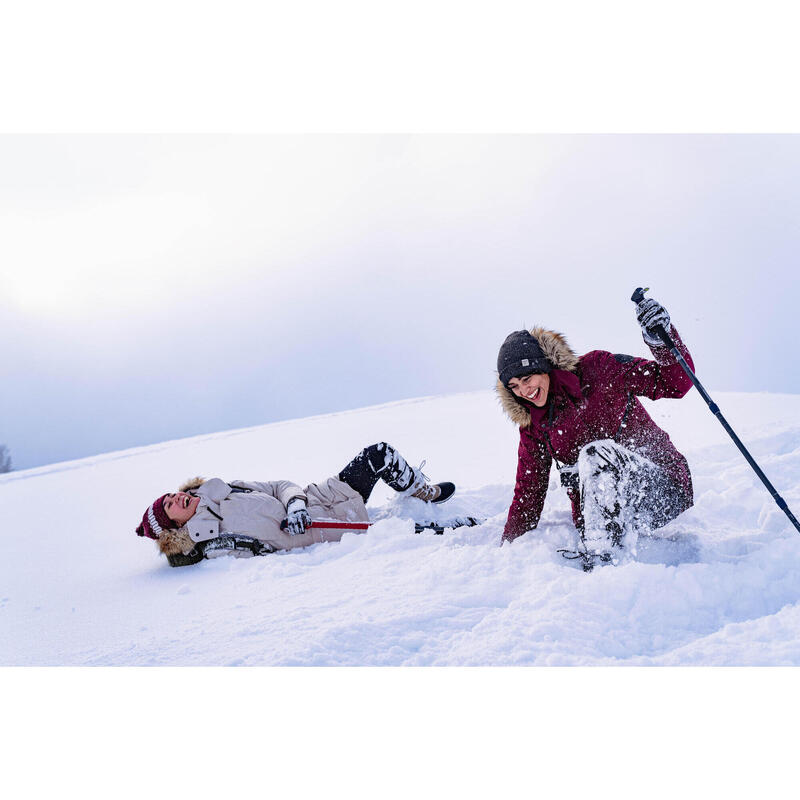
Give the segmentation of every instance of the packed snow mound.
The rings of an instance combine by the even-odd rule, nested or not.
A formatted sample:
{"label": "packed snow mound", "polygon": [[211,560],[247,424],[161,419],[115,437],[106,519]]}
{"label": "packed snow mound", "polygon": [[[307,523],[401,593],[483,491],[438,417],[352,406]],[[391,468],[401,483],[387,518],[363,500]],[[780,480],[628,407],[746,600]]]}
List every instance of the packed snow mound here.
{"label": "packed snow mound", "polygon": [[[489,391],[420,399],[176,441],[0,476],[4,558],[0,567],[0,665],[736,665],[800,664],[800,538],[695,391],[681,401],[644,402],[689,461],[694,477],[695,507],[651,537],[641,537],[635,562],[585,573],[556,552],[577,542],[568,503],[554,472],[540,527],[502,548],[498,546],[513,488],[518,435]],[[252,559],[218,558],[175,570],[133,531],[149,501],[194,475],[261,480],[288,478],[302,485],[337,473],[364,445],[386,440],[416,464],[424,458],[431,481],[454,480],[459,492],[447,503],[433,507],[378,485],[368,506],[375,523],[367,534],[349,534],[340,542]],[[800,510],[800,396],[713,393],[723,412],[792,509]],[[414,535],[412,519],[446,520],[460,515],[486,518],[478,527]]]}

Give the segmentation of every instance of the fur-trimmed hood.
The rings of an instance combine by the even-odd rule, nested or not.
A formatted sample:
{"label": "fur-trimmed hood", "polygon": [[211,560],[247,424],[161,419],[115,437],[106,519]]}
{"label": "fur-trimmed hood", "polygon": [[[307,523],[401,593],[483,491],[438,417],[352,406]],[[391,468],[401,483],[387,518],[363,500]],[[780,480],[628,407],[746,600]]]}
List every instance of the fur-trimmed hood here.
{"label": "fur-trimmed hood", "polygon": [[[579,358],[569,345],[565,337],[560,333],[535,326],[528,331],[537,341],[547,359],[556,370],[562,370],[573,373],[577,370]],[[522,402],[508,389],[501,382],[498,376],[495,389],[504,411],[514,424],[520,427],[528,427],[531,422],[531,415],[527,406]]]}

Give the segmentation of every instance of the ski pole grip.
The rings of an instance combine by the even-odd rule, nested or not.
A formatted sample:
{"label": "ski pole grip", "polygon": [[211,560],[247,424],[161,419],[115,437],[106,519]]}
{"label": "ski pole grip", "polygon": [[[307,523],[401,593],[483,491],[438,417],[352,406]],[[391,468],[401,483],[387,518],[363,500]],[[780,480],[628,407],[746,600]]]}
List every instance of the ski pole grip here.
{"label": "ski pole grip", "polygon": [[659,336],[669,349],[675,349],[675,345],[673,340],[661,325],[654,326],[655,333]]}

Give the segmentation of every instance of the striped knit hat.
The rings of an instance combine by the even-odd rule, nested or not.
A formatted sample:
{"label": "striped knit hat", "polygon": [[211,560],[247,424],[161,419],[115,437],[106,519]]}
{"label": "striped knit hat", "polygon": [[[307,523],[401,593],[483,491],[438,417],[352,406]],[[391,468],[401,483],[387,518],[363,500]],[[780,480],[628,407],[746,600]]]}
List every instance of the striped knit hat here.
{"label": "striped knit hat", "polygon": [[166,494],[158,498],[148,507],[143,516],[141,524],[136,529],[137,536],[146,536],[152,539],[158,539],[163,530],[174,529],[179,527],[174,521],[169,518],[164,508],[164,501],[167,496]]}

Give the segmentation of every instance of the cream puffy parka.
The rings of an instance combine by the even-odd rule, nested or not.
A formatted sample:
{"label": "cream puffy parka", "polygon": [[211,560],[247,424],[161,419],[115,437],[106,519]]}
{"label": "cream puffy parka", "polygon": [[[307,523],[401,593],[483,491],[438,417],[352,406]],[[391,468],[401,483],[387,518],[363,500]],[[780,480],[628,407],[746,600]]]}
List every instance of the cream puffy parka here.
{"label": "cream puffy parka", "polygon": [[[347,484],[334,476],[322,482],[310,484],[304,489],[289,481],[254,482],[234,481],[229,484],[218,478],[205,479],[195,478],[179,488],[201,498],[195,514],[181,529],[165,531],[158,540],[159,549],[166,555],[191,552],[196,542],[208,540],[224,534],[239,534],[259,539],[278,551],[306,546],[323,541],[339,541],[347,529],[334,530],[310,527],[304,534],[293,535],[281,530],[281,524],[287,515],[286,507],[291,500],[298,497],[306,500],[311,520],[330,519],[347,522],[369,522],[369,517],[361,496]],[[355,528],[352,532],[362,532]]]}

